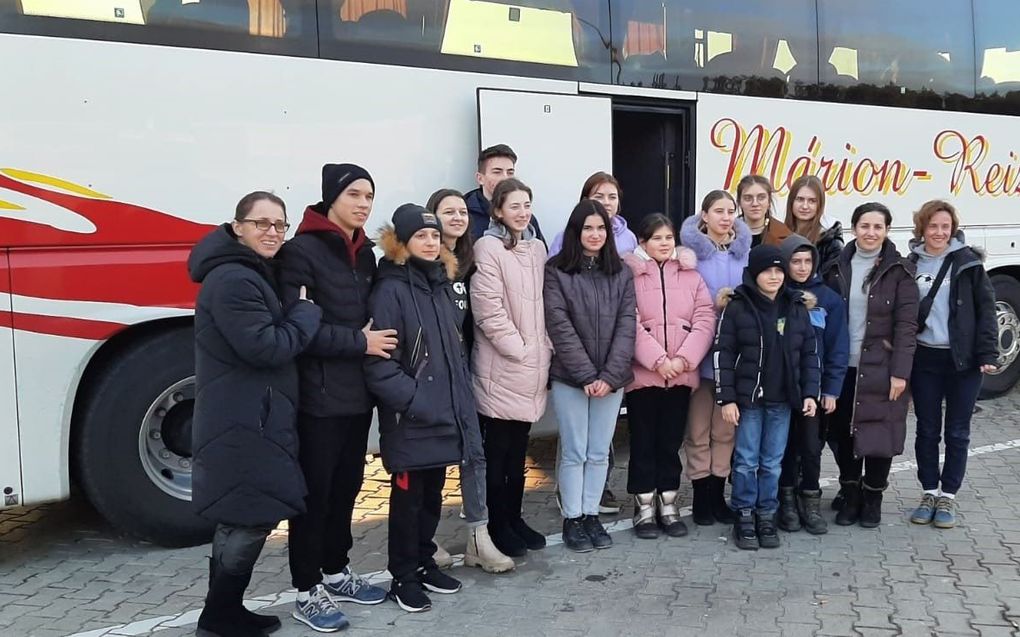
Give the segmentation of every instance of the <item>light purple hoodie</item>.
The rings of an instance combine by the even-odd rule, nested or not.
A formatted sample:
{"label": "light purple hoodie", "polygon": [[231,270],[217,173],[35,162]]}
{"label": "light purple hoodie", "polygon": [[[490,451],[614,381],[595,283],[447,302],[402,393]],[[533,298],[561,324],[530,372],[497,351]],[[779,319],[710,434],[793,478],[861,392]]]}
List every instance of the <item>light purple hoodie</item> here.
{"label": "light purple hoodie", "polygon": [[[612,217],[611,223],[617,250],[621,256],[628,253],[632,253],[638,246],[637,238],[629,228],[625,218],[618,214]],[[563,239],[563,231],[560,231],[555,237],[549,247],[549,256],[550,258],[561,251]]]}

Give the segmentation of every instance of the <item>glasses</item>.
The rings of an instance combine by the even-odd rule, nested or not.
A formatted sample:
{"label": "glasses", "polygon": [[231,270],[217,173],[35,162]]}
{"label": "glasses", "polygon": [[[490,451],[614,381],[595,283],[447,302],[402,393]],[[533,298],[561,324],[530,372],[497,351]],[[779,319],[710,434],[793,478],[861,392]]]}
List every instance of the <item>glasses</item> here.
{"label": "glasses", "polygon": [[243,219],[238,222],[245,223],[252,223],[260,232],[267,232],[272,227],[280,234],[284,234],[289,229],[290,225],[289,223],[282,221],[278,221],[274,222],[268,219]]}

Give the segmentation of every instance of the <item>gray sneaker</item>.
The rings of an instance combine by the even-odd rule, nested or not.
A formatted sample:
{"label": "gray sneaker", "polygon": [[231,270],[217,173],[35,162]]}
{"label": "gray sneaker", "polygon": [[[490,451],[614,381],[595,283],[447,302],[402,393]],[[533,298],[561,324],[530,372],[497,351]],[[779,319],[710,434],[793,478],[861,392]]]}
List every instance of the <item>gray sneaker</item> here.
{"label": "gray sneaker", "polygon": [[330,597],[323,585],[319,584],[311,589],[309,598],[306,602],[295,601],[295,607],[291,614],[294,618],[319,632],[334,632],[346,629],[350,625],[343,612],[339,609]]}
{"label": "gray sneaker", "polygon": [[913,512],[911,516],[910,521],[915,524],[924,525],[931,524],[935,516],[936,510],[936,497],[928,492],[922,495],[920,504]]}
{"label": "gray sneaker", "polygon": [[956,523],[956,503],[954,498],[940,496],[936,503],[935,512],[933,520],[933,524],[936,528],[947,529],[955,527]]}
{"label": "gray sneaker", "polygon": [[349,565],[340,573],[345,577],[337,584],[324,583],[326,590],[336,601],[345,601],[365,605],[373,605],[381,603],[387,598],[387,591],[371,584],[352,571]]}

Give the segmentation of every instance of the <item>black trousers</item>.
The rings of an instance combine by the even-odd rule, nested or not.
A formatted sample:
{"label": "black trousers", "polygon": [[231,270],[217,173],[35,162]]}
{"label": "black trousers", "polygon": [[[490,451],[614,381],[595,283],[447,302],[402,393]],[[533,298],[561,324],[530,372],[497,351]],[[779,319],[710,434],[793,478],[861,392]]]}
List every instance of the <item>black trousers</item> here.
{"label": "black trousers", "polygon": [[646,388],[628,392],[626,398],[631,453],[628,468],[628,494],[639,494],[654,491],[671,491],[679,488],[682,469],[679,453],[685,435],[687,415],[692,388],[679,386],[670,388]]}
{"label": "black trousers", "polygon": [[514,521],[521,518],[525,482],[524,475],[529,435],[532,424],[519,421],[497,419],[479,415],[480,422],[484,438],[484,445],[487,467],[486,483],[489,514],[489,525],[492,529],[508,526]]}
{"label": "black trousers", "polygon": [[372,419],[371,413],[347,417],[319,418],[299,413],[297,425],[300,445],[299,459],[308,488],[306,513],[289,521],[289,559],[293,587],[305,592],[322,581],[322,573],[337,574],[349,564],[348,554],[353,545],[351,522],[356,498],[362,487],[369,430]]}
{"label": "black trousers", "polygon": [[820,430],[820,416],[807,417],[795,410],[791,415],[790,429],[785,452],[782,462],[782,469],[779,483],[780,487],[797,487],[801,491],[814,491],[820,489],[819,482],[822,446],[823,446]]}
{"label": "black trousers", "polygon": [[212,543],[212,567],[214,571],[221,571],[234,576],[246,576],[250,578],[254,566],[273,527],[245,527],[222,524],[217,524]]}
{"label": "black trousers", "polygon": [[406,581],[414,577],[418,567],[431,568],[435,566],[433,555],[437,549],[433,539],[439,523],[442,506],[442,491],[446,475],[445,467],[396,473],[391,476],[388,529],[388,570],[395,581]]}
{"label": "black trousers", "polygon": [[852,425],[853,407],[855,403],[857,368],[848,368],[840,396],[837,402],[837,408],[829,420],[830,435],[836,443],[836,459],[839,469],[841,482],[857,481],[862,478],[867,485],[878,489],[886,487],[893,458],[867,457],[856,457],[854,453],[854,443],[852,433]]}

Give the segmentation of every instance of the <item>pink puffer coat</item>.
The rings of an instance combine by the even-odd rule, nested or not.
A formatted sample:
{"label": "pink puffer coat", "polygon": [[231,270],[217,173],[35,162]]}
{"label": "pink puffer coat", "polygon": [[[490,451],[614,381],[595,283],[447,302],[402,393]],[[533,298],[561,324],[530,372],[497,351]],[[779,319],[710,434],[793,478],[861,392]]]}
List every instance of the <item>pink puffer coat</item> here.
{"label": "pink puffer coat", "polygon": [[[660,265],[640,248],[623,258],[633,271],[638,313],[635,355],[633,367],[635,378],[627,387],[627,391],[651,387],[688,386],[696,389],[700,383],[698,367],[712,346],[716,324],[714,305],[705,282],[696,269],[697,261],[695,253],[689,248],[679,246],[673,258]],[[671,358],[682,356],[689,364],[690,370],[667,381],[655,370],[667,357]]]}
{"label": "pink puffer coat", "polygon": [[535,422],[545,413],[552,346],[545,329],[545,313],[543,299],[544,269],[547,253],[544,244],[538,239],[522,240],[511,250],[506,249],[500,238],[487,233],[474,244],[476,269],[470,284],[470,305],[475,324],[475,340],[472,358],[473,386],[479,413],[492,418]]}

